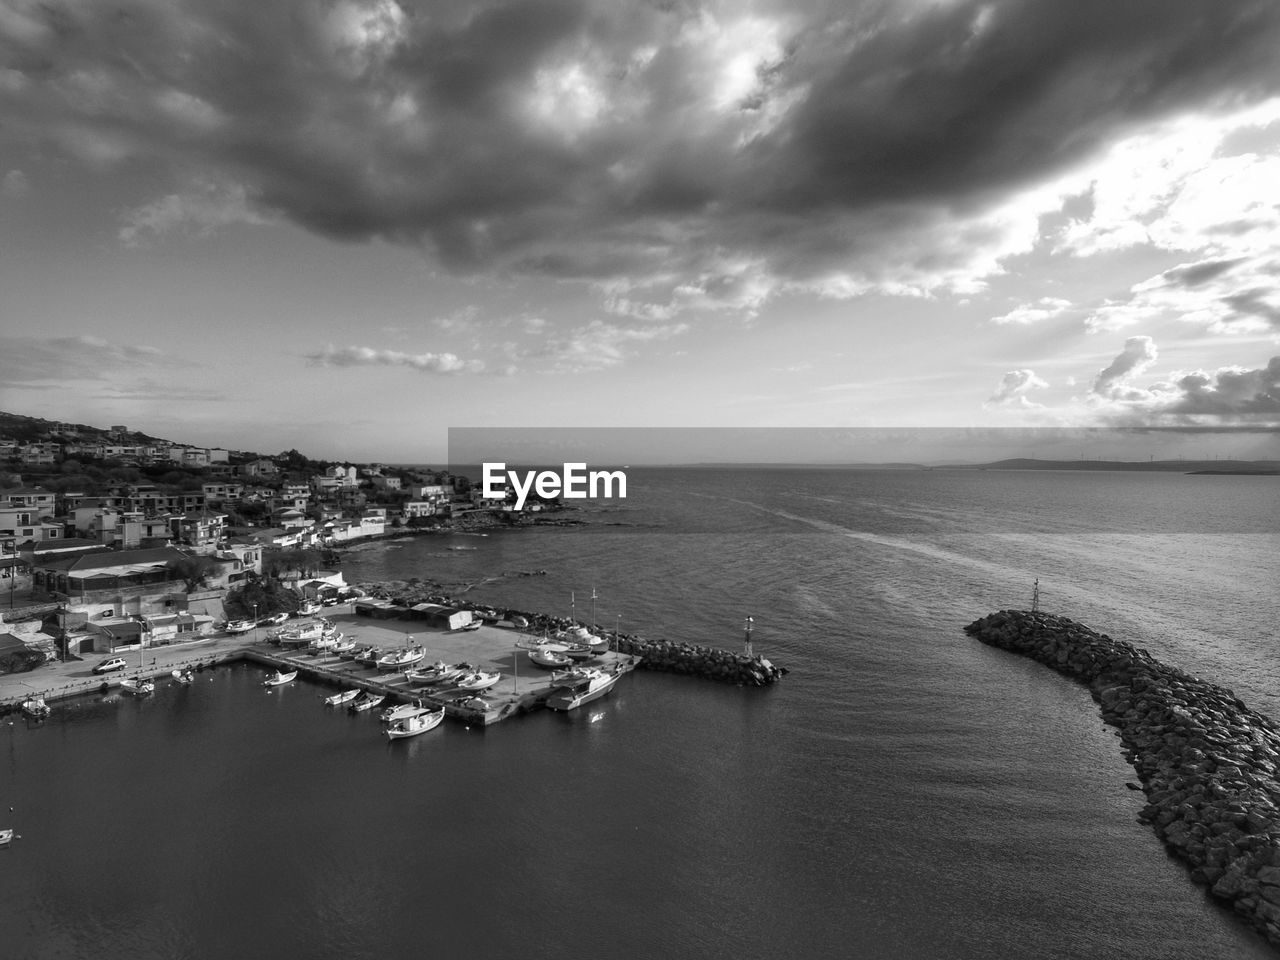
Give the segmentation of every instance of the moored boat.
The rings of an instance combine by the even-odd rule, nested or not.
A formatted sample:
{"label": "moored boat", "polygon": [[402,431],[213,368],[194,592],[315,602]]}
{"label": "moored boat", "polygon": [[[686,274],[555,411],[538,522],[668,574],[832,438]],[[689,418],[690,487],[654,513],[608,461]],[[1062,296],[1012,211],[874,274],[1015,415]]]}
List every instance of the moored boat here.
{"label": "moored boat", "polygon": [[546,704],[548,708],[559,711],[568,711],[605,695],[613,686],[621,675],[617,672],[608,672],[596,667],[581,671],[582,675],[569,685],[562,685],[547,699]]}
{"label": "moored boat", "polygon": [[385,699],[385,695],[366,693],[364,695],[350,704],[349,709],[353,712],[362,712],[373,708],[381,704]]}
{"label": "moored boat", "polygon": [[194,675],[193,671],[189,669],[184,670],[176,669],[171,672],[172,678],[179,683],[185,685],[191,685],[194,681]]}
{"label": "moored boat", "polygon": [[536,665],[544,668],[553,669],[568,667],[572,661],[567,654],[548,645],[538,645],[528,650],[528,658]]}
{"label": "moored boat", "polygon": [[454,679],[474,670],[470,664],[462,663],[451,665],[438,660],[434,665],[423,670],[405,670],[406,679],[411,683],[424,684],[435,684]]}
{"label": "moored boat", "polygon": [[14,830],[10,828],[0,829],[0,846],[6,845],[14,839],[15,835]]}
{"label": "moored boat", "polygon": [[361,691],[357,688],[352,688],[332,695],[325,698],[325,704],[334,706],[349,702],[359,696]]}
{"label": "moored boat", "polygon": [[263,681],[263,686],[279,686],[290,682],[297,678],[298,670],[286,671],[277,670]]}
{"label": "moored boat", "polygon": [[430,712],[436,708],[426,707],[419,700],[412,703],[399,704],[381,711],[380,718],[383,722],[394,723],[410,717]]}
{"label": "moored boat", "polygon": [[497,684],[501,678],[501,672],[494,672],[474,671],[459,678],[454,682],[456,687],[462,690],[475,691],[487,689]]}
{"label": "moored boat", "polygon": [[389,740],[410,737],[433,729],[441,723],[445,711],[441,708],[433,711],[427,711],[402,719],[395,723],[386,730],[386,734]]}
{"label": "moored boat", "polygon": [[421,645],[392,651],[376,659],[376,665],[379,670],[401,670],[414,665],[422,661],[427,653]]}
{"label": "moored boat", "polygon": [[21,709],[24,714],[33,719],[43,719],[49,716],[51,709],[42,696],[37,695],[30,697],[21,704]]}
{"label": "moored boat", "polygon": [[135,677],[122,680],[121,689],[125,692],[138,696],[150,694],[154,692],[155,686],[153,681],[149,678]]}

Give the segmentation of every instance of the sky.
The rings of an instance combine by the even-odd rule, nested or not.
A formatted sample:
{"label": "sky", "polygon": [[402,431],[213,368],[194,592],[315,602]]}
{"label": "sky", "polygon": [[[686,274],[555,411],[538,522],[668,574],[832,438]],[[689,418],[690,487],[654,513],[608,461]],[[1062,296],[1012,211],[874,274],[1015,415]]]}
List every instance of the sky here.
{"label": "sky", "polygon": [[1157,427],[1132,454],[1280,457],[1280,5],[1271,0],[740,2],[297,0],[0,0],[0,410],[49,419],[129,427],[178,441],[271,453],[295,447],[313,457],[422,463],[442,458],[450,427],[1012,428],[1016,430]]}

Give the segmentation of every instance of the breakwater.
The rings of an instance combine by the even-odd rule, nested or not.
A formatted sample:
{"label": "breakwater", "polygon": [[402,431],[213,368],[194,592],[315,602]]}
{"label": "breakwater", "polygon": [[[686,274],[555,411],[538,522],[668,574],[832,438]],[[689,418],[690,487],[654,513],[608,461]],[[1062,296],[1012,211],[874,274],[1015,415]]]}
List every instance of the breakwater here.
{"label": "breakwater", "polygon": [[1249,708],[1230,691],[1157,661],[1146,651],[1060,616],[1028,611],[1000,611],[969,624],[964,630],[985,643],[1025,655],[1089,686],[1106,722],[1118,729],[1126,759],[1134,766],[1147,800],[1139,818],[1151,826],[1173,854],[1188,864],[1191,877],[1262,932],[1272,944],[1280,946],[1280,741],[1280,723]]}
{"label": "breakwater", "polygon": [[625,635],[610,641],[611,647],[619,652],[641,657],[639,668],[644,669],[685,674],[718,681],[755,686],[763,686],[777,682],[788,672],[786,668],[775,665],[763,657],[739,655],[719,648],[666,641],[654,641]]}

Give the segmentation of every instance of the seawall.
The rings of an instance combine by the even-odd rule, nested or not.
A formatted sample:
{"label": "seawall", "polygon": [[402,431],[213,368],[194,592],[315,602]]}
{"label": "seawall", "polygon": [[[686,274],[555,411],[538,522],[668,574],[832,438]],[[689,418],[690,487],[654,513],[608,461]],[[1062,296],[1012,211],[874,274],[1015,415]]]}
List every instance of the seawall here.
{"label": "seawall", "polygon": [[1276,721],[1249,708],[1230,691],[1155,660],[1146,651],[1062,617],[1031,611],[1000,611],[967,625],[965,631],[985,643],[1025,655],[1088,685],[1105,721],[1118,729],[1126,758],[1135,768],[1148,802],[1140,814],[1173,853],[1188,865],[1191,877],[1260,930],[1273,945],[1280,946],[1280,726]]}
{"label": "seawall", "polygon": [[779,680],[789,671],[760,656],[749,657],[713,647],[666,641],[653,641],[624,635],[610,644],[620,652],[643,657],[638,668],[697,676],[706,679],[753,686],[766,686]]}

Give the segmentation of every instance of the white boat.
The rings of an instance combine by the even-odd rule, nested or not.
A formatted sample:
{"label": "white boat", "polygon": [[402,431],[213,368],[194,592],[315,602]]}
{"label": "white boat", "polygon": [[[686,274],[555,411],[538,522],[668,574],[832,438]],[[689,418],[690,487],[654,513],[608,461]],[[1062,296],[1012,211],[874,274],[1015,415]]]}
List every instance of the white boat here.
{"label": "white boat", "polygon": [[51,709],[42,696],[37,695],[30,697],[21,704],[21,710],[29,717],[36,719],[43,719],[49,716]]}
{"label": "white boat", "polygon": [[454,682],[456,687],[463,690],[474,691],[487,689],[497,684],[501,678],[501,672],[493,672],[475,671],[459,678]]}
{"label": "white boat", "polygon": [[245,633],[253,629],[255,625],[255,621],[251,620],[232,620],[225,623],[224,632],[232,635]]}
{"label": "white boat", "polygon": [[378,658],[375,664],[379,670],[401,670],[414,665],[422,661],[427,653],[421,645],[408,648],[392,651]]}
{"label": "white boat", "polygon": [[[353,652],[356,647],[355,640],[345,638],[340,633],[335,640],[333,646],[329,648],[329,652],[340,657],[346,653]],[[343,657],[345,660],[350,658]]]}
{"label": "white boat", "polygon": [[0,846],[6,845],[14,839],[15,835],[14,830],[10,828],[0,829]]}
{"label": "white boat", "polygon": [[277,670],[276,672],[266,678],[263,682],[264,686],[277,686],[286,684],[297,678],[298,670],[286,671]]}
{"label": "white boat", "polygon": [[528,657],[536,666],[552,669],[568,667],[572,661],[567,654],[548,645],[538,645],[528,650]]}
{"label": "white boat", "polygon": [[457,678],[473,670],[471,665],[464,663],[451,665],[438,660],[434,665],[423,670],[416,671],[412,670],[405,670],[406,679],[411,683],[424,684],[432,684],[439,683]]}
{"label": "white boat", "polygon": [[194,674],[190,669],[184,670],[176,669],[170,672],[174,680],[183,685],[191,685],[194,681]]}
{"label": "white boat", "polygon": [[569,685],[558,685],[558,689],[547,699],[546,704],[551,710],[568,711],[605,695],[613,686],[621,675],[617,672],[607,672],[598,668],[592,668],[581,671],[582,675]]}
{"label": "white boat", "polygon": [[155,688],[154,682],[150,678],[135,677],[122,680],[121,687],[123,691],[137,696],[141,696],[153,693]]}
{"label": "white boat", "polygon": [[289,617],[289,613],[284,610],[270,616],[263,618],[257,622],[261,625],[266,626],[278,625],[284,623]]}
{"label": "white boat", "polygon": [[394,723],[407,718],[421,714],[431,712],[434,708],[423,706],[419,700],[412,703],[400,704],[383,710],[379,717],[383,722]]}
{"label": "white boat", "polygon": [[272,634],[272,641],[283,647],[298,647],[305,646],[319,639],[324,635],[326,624],[318,621],[303,621],[285,628],[281,628]]}
{"label": "white boat", "polygon": [[349,709],[353,712],[360,712],[371,709],[381,704],[385,699],[385,695],[372,694],[366,692],[360,699],[356,700],[350,704]]}
{"label": "white boat", "polygon": [[341,641],[342,633],[337,633],[331,636],[322,636],[311,641],[308,647],[309,652],[318,654],[332,652],[334,648]]}
{"label": "white boat", "polygon": [[325,704],[334,706],[340,705],[356,698],[362,692],[357,688],[352,688],[332,695],[325,698]]}
{"label": "white boat", "polygon": [[440,709],[433,711],[428,711],[405,718],[395,723],[385,731],[389,740],[414,736],[435,728],[440,724],[444,716],[444,709]]}

